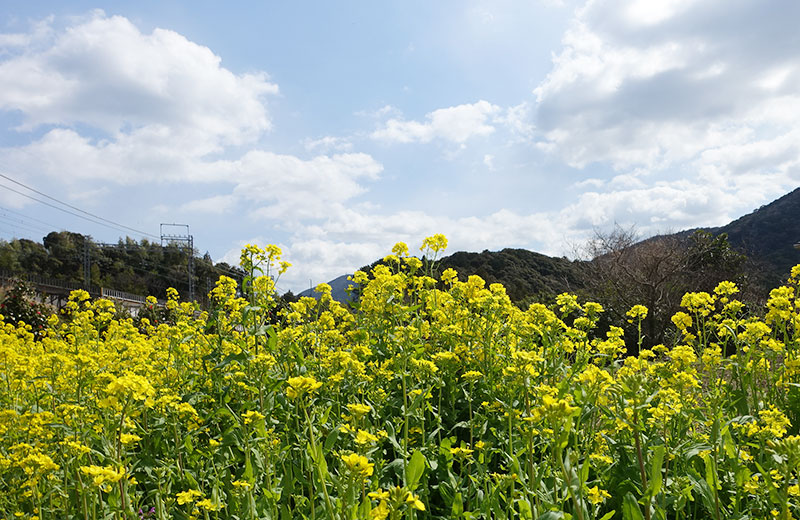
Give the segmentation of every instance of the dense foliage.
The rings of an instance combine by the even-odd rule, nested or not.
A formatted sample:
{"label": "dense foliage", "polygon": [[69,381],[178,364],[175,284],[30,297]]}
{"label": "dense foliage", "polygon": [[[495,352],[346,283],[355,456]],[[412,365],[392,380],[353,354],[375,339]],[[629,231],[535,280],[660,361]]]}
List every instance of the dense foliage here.
{"label": "dense foliage", "polygon": [[579,267],[580,262],[573,262],[563,258],[551,257],[522,249],[505,249],[495,252],[486,251],[479,253],[457,252],[442,259],[439,266],[441,270],[453,267],[465,281],[469,275],[478,275],[488,283],[502,283],[506,288],[508,295],[513,302],[521,304],[550,299],[563,292],[573,292],[583,289],[586,285]]}
{"label": "dense foliage", "polygon": [[[200,313],[171,290],[167,306],[175,323],[144,323],[141,331],[129,319],[117,319],[108,300],[90,301],[83,291],[73,293],[65,318],[51,317],[45,337],[37,341],[27,325],[5,323],[0,330],[0,510],[12,518],[241,518],[397,519],[401,518],[694,519],[794,518],[800,515],[800,408],[800,316],[796,296],[800,265],[786,286],[773,290],[763,317],[745,314],[734,283],[722,282],[710,292],[687,293],[672,320],[679,341],[629,355],[620,327],[600,325],[604,307],[563,293],[551,307],[533,303],[526,311],[512,305],[503,287],[472,276],[461,282],[450,268],[434,279],[432,262],[447,244],[441,234],[424,241],[425,262],[410,256],[402,243],[372,272],[354,274],[360,292],[357,308],[348,310],[330,298],[329,288],[320,285],[321,299],[302,298],[275,317],[274,278],[284,269],[278,248],[248,246],[243,253],[245,295],[238,298],[236,281],[221,277],[211,293],[212,310]],[[638,328],[649,310],[636,304],[625,317]]]}
{"label": "dense foliage", "polygon": [[9,284],[4,288],[0,297],[0,313],[6,323],[14,325],[20,324],[29,326],[36,337],[44,336],[47,323],[47,318],[52,313],[49,307],[37,301],[35,292],[21,280],[11,280]]}
{"label": "dense foliage", "polygon": [[800,219],[800,187],[773,202],[724,226],[712,230],[715,234],[726,233],[731,243],[735,248],[754,260],[757,264],[753,270],[753,274],[758,276],[766,285],[778,284],[798,261],[798,251],[792,246],[800,241],[800,230],[796,224]]}

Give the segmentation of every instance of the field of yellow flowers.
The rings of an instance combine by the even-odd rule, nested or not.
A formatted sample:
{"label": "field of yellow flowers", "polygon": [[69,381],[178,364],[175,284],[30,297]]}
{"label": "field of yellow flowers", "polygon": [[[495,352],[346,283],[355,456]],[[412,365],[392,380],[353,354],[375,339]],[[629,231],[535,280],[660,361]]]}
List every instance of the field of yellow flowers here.
{"label": "field of yellow flowers", "polygon": [[[800,355],[800,311],[796,297],[800,265],[786,286],[773,290],[762,316],[745,315],[735,284],[724,282],[711,293],[687,293],[674,320],[677,342],[645,350],[626,344],[621,327],[599,327],[603,306],[564,294],[552,308],[536,303],[524,311],[512,305],[500,284],[487,287],[478,276],[461,282],[451,269],[434,280],[432,264],[447,242],[438,234],[423,241],[423,261],[401,244],[372,273],[356,272],[358,303],[351,310],[330,299],[330,287],[320,286],[321,299],[304,298],[277,314],[273,280],[287,268],[276,247],[247,246],[241,257],[247,276],[243,288],[222,277],[212,292],[213,308],[202,313],[170,292],[166,324],[117,318],[112,303],[75,291],[64,314],[51,317],[46,332],[35,337],[28,326],[0,323],[0,519],[350,519],[451,518],[624,520],[800,518]],[[636,305],[628,314],[632,328],[641,323],[649,309]]]}

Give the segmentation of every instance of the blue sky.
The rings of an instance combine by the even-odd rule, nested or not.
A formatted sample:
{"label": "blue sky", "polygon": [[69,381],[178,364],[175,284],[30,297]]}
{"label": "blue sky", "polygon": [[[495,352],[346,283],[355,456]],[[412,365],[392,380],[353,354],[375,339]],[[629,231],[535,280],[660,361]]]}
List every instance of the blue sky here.
{"label": "blue sky", "polygon": [[[796,188],[800,179],[800,38],[796,29],[800,6],[795,0],[527,0],[428,2],[46,2],[5,1],[0,9],[0,173],[83,210],[156,236],[163,221],[189,224],[197,249],[233,263],[243,243],[278,243],[293,266],[281,279],[281,288],[296,291],[351,271],[386,254],[396,241],[418,247],[423,237],[440,232],[450,237],[450,251],[522,247],[554,255],[567,255],[595,231],[635,224],[642,235],[726,223]],[[90,234],[98,241],[114,242],[126,231],[93,224],[18,195],[11,188],[35,195],[0,177],[0,238],[40,238],[55,228]]]}

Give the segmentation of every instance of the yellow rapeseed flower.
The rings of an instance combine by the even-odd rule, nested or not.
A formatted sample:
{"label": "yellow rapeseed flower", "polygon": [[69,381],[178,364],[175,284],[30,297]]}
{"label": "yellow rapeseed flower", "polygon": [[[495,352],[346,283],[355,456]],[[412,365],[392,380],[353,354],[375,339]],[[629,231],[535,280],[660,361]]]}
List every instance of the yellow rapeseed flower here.
{"label": "yellow rapeseed flower", "polygon": [[341,458],[352,475],[361,480],[365,479],[373,474],[374,469],[374,465],[368,461],[368,459],[362,455],[354,453],[347,455],[342,455]]}
{"label": "yellow rapeseed flower", "polygon": [[625,314],[632,319],[628,321],[637,320],[641,320],[645,319],[648,313],[647,307],[640,305],[635,305]]}
{"label": "yellow rapeseed flower", "polygon": [[598,504],[604,502],[606,499],[612,497],[606,490],[600,489],[597,485],[588,490],[588,494],[587,499],[593,504]]}
{"label": "yellow rapeseed flower", "polygon": [[348,404],[347,407],[350,412],[357,418],[361,418],[362,417],[371,411],[371,407],[368,405],[358,403],[354,404]]}
{"label": "yellow rapeseed flower", "polygon": [[116,483],[124,477],[126,473],[126,468],[121,466],[116,469],[111,466],[101,466],[91,465],[89,466],[81,466],[80,468],[81,472],[89,476],[93,477],[93,485],[100,487],[107,483]]}
{"label": "yellow rapeseed flower", "polygon": [[323,384],[312,377],[300,376],[288,378],[287,385],[287,396],[291,399],[295,399],[303,396],[306,394],[311,394],[317,391]]}
{"label": "yellow rapeseed flower", "polygon": [[258,422],[264,419],[265,417],[264,415],[258,412],[253,410],[249,410],[242,415],[243,420],[245,424],[249,424],[253,423]]}
{"label": "yellow rapeseed flower", "polygon": [[182,505],[193,502],[204,494],[197,490],[187,490],[189,491],[180,492],[176,494],[177,504]]}
{"label": "yellow rapeseed flower", "polygon": [[356,444],[360,445],[364,445],[373,443],[378,441],[378,437],[364,430],[359,429],[356,435],[355,440]]}

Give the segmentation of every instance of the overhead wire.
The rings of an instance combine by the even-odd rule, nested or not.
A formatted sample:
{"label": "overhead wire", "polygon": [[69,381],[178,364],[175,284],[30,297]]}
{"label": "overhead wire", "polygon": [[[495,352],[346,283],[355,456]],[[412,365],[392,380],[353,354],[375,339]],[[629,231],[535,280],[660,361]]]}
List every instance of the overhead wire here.
{"label": "overhead wire", "polygon": [[39,199],[3,184],[0,184],[0,187],[3,188],[27,198],[35,201],[62,212],[69,214],[90,222],[94,224],[103,226],[120,231],[120,229],[114,226],[98,221],[92,219],[83,215],[76,213]]}
{"label": "overhead wire", "polygon": [[0,206],[0,211],[15,214],[24,218],[44,225],[50,228],[55,229],[59,229],[64,230],[63,226],[56,225],[30,216],[14,210]]}
{"label": "overhead wire", "polygon": [[[144,231],[136,229],[89,212],[51,196],[16,180],[7,175],[0,173],[0,177],[50,200],[98,220],[114,226],[131,231],[141,235],[148,236],[159,239],[160,241],[160,237]],[[29,197],[41,203],[45,202]],[[10,188],[0,184],[8,190]]]}
{"label": "overhead wire", "polygon": [[[57,203],[89,216],[103,222],[98,222],[84,216],[53,205],[0,183],[1,187],[30,199],[58,210],[78,217],[98,225],[103,225],[110,228],[120,230],[119,228],[135,232],[141,235],[161,240],[161,237],[135,228],[130,227],[83,210],[73,205],[69,204],[18,181],[5,174],[0,173],[0,177]],[[220,267],[216,269],[235,275],[241,275],[241,273],[234,269],[227,269]],[[52,226],[52,224],[38,221],[47,225]]]}
{"label": "overhead wire", "polygon": [[[24,197],[54,209],[82,219],[94,224],[104,226],[118,231],[123,230],[131,231],[143,236],[150,237],[161,241],[161,237],[114,221],[89,212],[51,196],[21,182],[1,172],[0,177],[51,201],[71,209],[63,208],[1,183],[0,187]],[[19,227],[30,232],[49,232],[50,230],[39,227],[26,221],[5,215],[0,215],[0,219],[7,219],[5,223],[13,228]],[[237,277],[242,276],[242,271],[232,267],[215,266],[212,262],[212,267],[215,271],[225,273]],[[181,282],[177,278],[131,266],[133,269],[153,275],[174,282]],[[53,228],[60,227],[47,222],[4,208],[0,207],[1,211],[8,211]],[[153,267],[164,269],[173,273],[178,273],[172,268],[157,265],[141,259],[141,263],[146,263]],[[14,231],[10,231],[5,228],[0,228],[2,232],[12,237],[17,237],[18,233]],[[135,247],[140,248],[144,246],[138,244],[123,244],[128,249]],[[97,244],[102,247],[109,246],[119,247],[121,244]],[[152,243],[159,247],[164,249],[164,245]]]}
{"label": "overhead wire", "polygon": [[22,227],[20,228],[26,229],[33,232],[41,232],[48,233],[50,230],[41,227],[35,224],[32,224],[25,221],[24,220],[9,216],[0,211],[0,218],[13,226]]}

